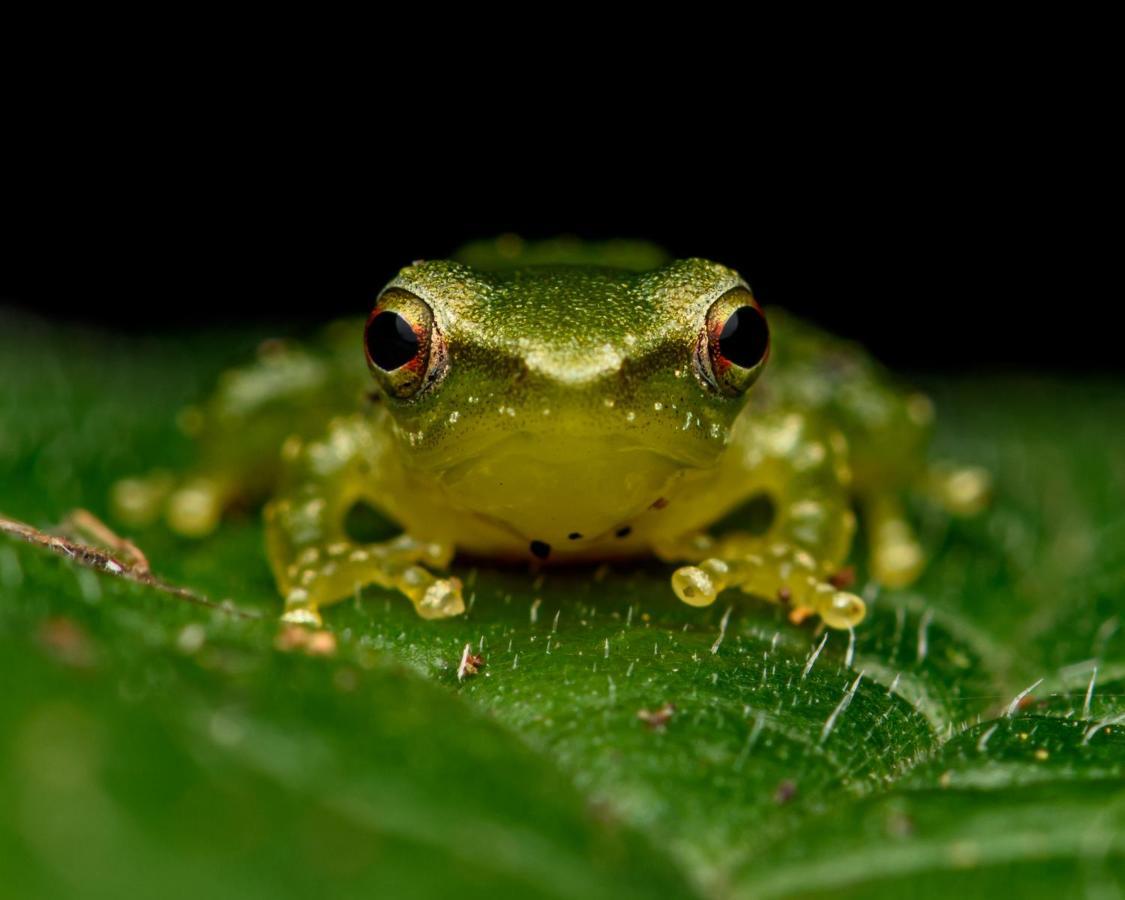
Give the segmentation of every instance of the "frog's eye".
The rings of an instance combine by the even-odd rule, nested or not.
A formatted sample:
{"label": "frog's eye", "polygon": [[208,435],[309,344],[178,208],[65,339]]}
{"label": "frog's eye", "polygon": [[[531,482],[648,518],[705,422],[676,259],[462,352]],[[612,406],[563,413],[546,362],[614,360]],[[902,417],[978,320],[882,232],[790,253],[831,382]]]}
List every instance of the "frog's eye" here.
{"label": "frog's eye", "polygon": [[708,384],[729,396],[735,396],[747,390],[759,377],[769,356],[769,328],[762,310],[748,289],[739,286],[724,294],[711,305],[707,315],[706,323],[697,345],[695,359],[697,374]]}
{"label": "frog's eye", "polygon": [[400,288],[392,288],[383,293],[367,322],[364,339],[369,368],[384,386],[388,393],[401,398],[410,398],[435,376],[435,361],[444,359],[444,352],[430,306],[413,294]]}
{"label": "frog's eye", "polygon": [[373,363],[382,370],[389,372],[399,368],[415,360],[418,356],[421,342],[410,323],[395,311],[383,310],[371,320],[367,330],[366,344],[368,353]]}

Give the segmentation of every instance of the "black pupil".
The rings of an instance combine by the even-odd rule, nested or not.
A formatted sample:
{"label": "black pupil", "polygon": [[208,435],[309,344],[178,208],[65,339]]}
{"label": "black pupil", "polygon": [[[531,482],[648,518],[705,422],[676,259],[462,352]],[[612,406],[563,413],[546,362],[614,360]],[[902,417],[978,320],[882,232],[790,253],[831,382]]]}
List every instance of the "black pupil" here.
{"label": "black pupil", "polygon": [[380,368],[386,371],[392,371],[411,361],[417,355],[419,347],[418,337],[405,319],[394,312],[384,311],[377,315],[371,322],[367,330],[366,340],[368,352],[372,361]]}
{"label": "black pupil", "polygon": [[751,368],[757,365],[765,355],[768,348],[769,332],[764,316],[754,307],[743,306],[733,312],[724,325],[719,338],[719,346],[722,356],[731,362],[744,368]]}

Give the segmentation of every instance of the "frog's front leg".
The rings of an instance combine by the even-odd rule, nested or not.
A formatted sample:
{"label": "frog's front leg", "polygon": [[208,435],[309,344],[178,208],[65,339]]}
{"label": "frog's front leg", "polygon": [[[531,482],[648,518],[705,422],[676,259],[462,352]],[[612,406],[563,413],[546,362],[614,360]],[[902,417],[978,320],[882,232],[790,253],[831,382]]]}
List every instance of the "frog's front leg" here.
{"label": "frog's front leg", "polygon": [[764,533],[737,531],[717,536],[695,533],[658,544],[657,553],[668,561],[685,560],[696,564],[679,568],[672,577],[673,588],[682,601],[694,606],[709,606],[721,591],[736,587],[747,593],[792,605],[795,621],[815,612],[829,627],[848,628],[861,622],[867,609],[861,598],[834,585],[830,579],[848,553],[855,527],[855,518],[850,503],[844,441],[836,432],[816,426],[805,416],[793,414],[773,416],[751,424],[739,439],[744,449],[732,448],[731,466],[720,479],[729,484],[732,478],[742,478],[749,487],[748,496],[767,499],[773,518]]}
{"label": "frog's front leg", "polygon": [[423,618],[443,618],[463,613],[464,607],[459,579],[435,577],[426,567],[446,568],[455,550],[449,543],[419,540],[407,534],[380,543],[358,543],[348,535],[345,524],[348,512],[356,503],[367,502],[379,508],[379,493],[390,467],[378,465],[384,444],[375,430],[359,416],[333,422],[326,439],[306,444],[292,438],[285,450],[287,468],[282,493],[265,508],[267,553],[285,603],[284,619],[293,623],[320,624],[319,608],[354,594],[363,585],[374,584],[395,589],[408,597]]}
{"label": "frog's front leg", "polygon": [[904,497],[908,490],[913,490],[936,503],[950,514],[961,517],[971,517],[981,512],[987,505],[991,491],[991,479],[987,471],[979,467],[938,463],[925,466],[915,481],[905,486],[896,484],[892,477],[880,482],[869,478],[869,483],[857,487],[858,500],[864,519],[869,547],[870,569],[876,580],[885,587],[898,588],[908,586],[920,576],[926,561],[924,552],[907,515]]}
{"label": "frog's front leg", "polygon": [[329,326],[311,346],[276,340],[262,342],[253,361],[223,373],[212,395],[200,403],[181,411],[177,419],[181,431],[198,442],[199,452],[193,470],[184,477],[160,471],[119,480],[111,488],[110,503],[117,520],[135,527],[150,525],[163,515],[172,531],[188,537],[201,538],[213,533],[228,509],[262,503],[274,489],[279,475],[276,450],[290,434],[308,436],[320,433],[333,415],[355,409],[367,381],[362,366],[350,360],[359,342],[358,325],[344,322]]}

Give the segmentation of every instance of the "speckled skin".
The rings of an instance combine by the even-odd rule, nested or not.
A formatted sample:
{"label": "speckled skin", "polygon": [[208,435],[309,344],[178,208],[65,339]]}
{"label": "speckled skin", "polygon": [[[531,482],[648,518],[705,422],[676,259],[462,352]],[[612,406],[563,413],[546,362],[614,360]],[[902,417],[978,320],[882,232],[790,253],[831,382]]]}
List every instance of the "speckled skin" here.
{"label": "speckled skin", "polygon": [[[372,395],[349,415],[343,408],[363,391],[359,330],[338,326],[327,353],[277,347],[226,380],[211,403],[187,417],[205,443],[201,469],[172,493],[166,507],[172,526],[185,533],[206,533],[233,497],[278,485],[266,511],[268,553],[292,622],[319,622],[319,608],[371,582],[399,589],[425,617],[440,618],[464,611],[459,582],[433,574],[458,552],[488,559],[526,559],[540,565],[650,555],[687,563],[673,574],[673,587],[684,602],[707,606],[726,587],[790,604],[795,619],[815,612],[831,627],[850,627],[864,618],[863,600],[831,583],[851,548],[857,502],[869,520],[873,574],[885,584],[903,585],[917,576],[924,558],[901,510],[901,494],[922,485],[962,512],[979,506],[987,483],[980,472],[936,473],[923,462],[932,409],[926,397],[898,390],[863,352],[772,311],[769,369],[754,388],[756,372],[707,373],[707,342],[717,340],[714,309],[754,302],[739,273],[705,259],[663,261],[658,249],[642,244],[523,244],[508,238],[465,247],[461,261],[421,261],[398,272],[375,305],[428,324],[415,330],[431,341],[427,364],[385,372],[371,364]],[[404,528],[400,538],[361,544],[344,527],[348,510],[362,500]],[[164,493],[151,479],[120,484],[114,496],[121,516],[134,521],[152,516]],[[706,534],[708,526],[740,506],[765,499],[773,516],[765,533]],[[254,457],[273,437],[284,446],[280,468]]]}

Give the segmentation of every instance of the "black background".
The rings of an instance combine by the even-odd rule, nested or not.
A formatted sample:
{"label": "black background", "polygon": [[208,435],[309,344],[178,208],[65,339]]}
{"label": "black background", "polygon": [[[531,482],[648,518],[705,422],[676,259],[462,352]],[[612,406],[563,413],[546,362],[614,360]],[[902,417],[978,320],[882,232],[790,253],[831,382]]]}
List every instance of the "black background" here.
{"label": "black background", "polygon": [[[676,16],[669,45],[619,41],[599,28],[560,49],[536,40],[494,55],[458,35],[458,54],[423,53],[396,32],[359,31],[357,48],[305,41],[303,17],[298,41],[268,40],[257,15],[245,40],[220,38],[239,33],[233,19],[200,41],[170,39],[188,27],[115,53],[80,30],[67,53],[60,28],[47,29],[50,53],[28,45],[31,62],[15,66],[0,123],[5,159],[0,184],[0,304],[19,305],[49,319],[136,333],[251,323],[297,329],[338,314],[363,314],[392,272],[412,259],[443,257],[464,240],[511,230],[526,235],[639,236],[665,244],[675,255],[703,255],[739,268],[766,305],[782,305],[860,341],[897,368],[958,373],[1000,369],[1048,373],[1125,372],[1120,328],[1118,157],[1113,39],[1084,24],[1073,41],[1055,16],[929,16],[909,23],[859,17],[850,9],[840,19],[752,36],[751,46],[715,53],[718,19]],[[624,56],[633,61],[614,74],[596,64]],[[409,52],[406,66],[391,63],[395,46]]]}
{"label": "black background", "polygon": [[600,172],[596,160],[569,179],[528,165],[476,179],[437,165],[420,177],[380,165],[377,183],[319,178],[322,168],[304,172],[298,188],[287,169],[195,166],[184,160],[148,170],[104,169],[68,174],[67,188],[25,192],[24,204],[1,209],[0,304],[20,306],[56,322],[79,322],[130,334],[250,323],[296,331],[334,316],[363,314],[395,269],[418,258],[443,258],[465,240],[512,231],[532,238],[568,233],[592,238],[641,236],[663,244],[677,256],[703,255],[740,269],[765,305],[780,305],[865,344],[880,358],[899,369],[958,373],[1003,370],[1047,373],[1125,371],[1119,342],[1114,291],[1088,277],[1110,243],[1108,233],[1089,227],[1070,188],[1017,160],[951,161],[937,154],[888,166],[878,164],[741,173],[707,173],[693,160],[687,177],[662,181],[646,170],[630,174],[608,161]]}

